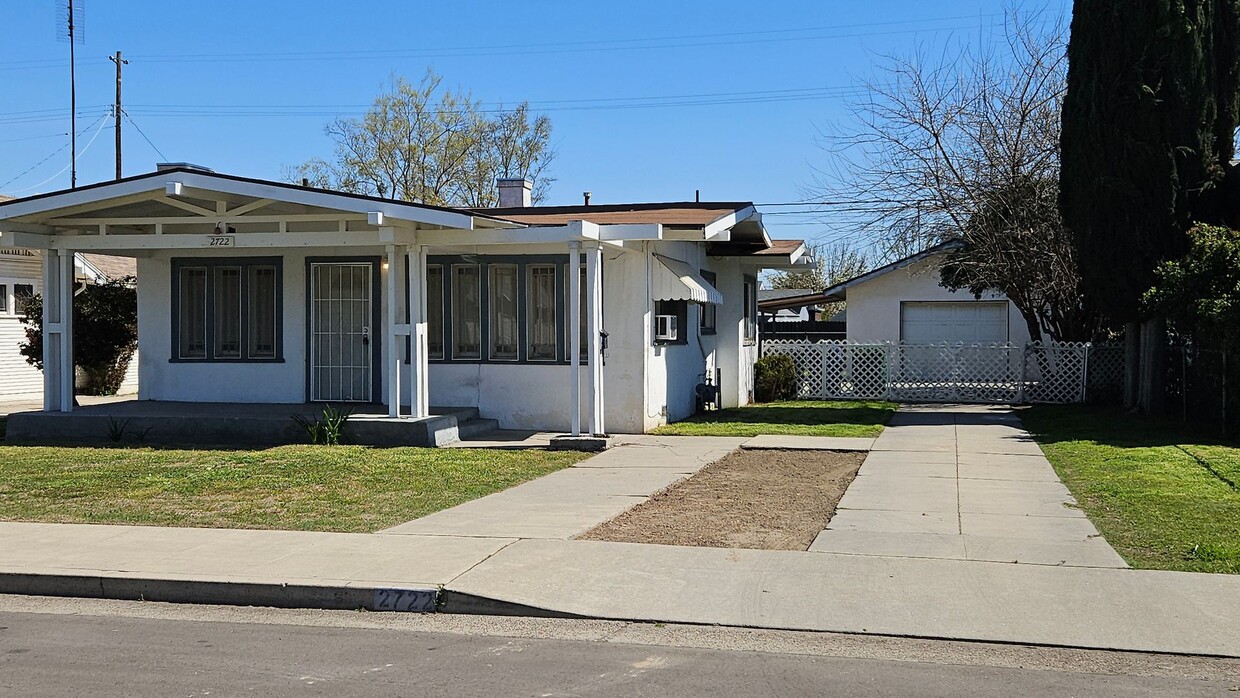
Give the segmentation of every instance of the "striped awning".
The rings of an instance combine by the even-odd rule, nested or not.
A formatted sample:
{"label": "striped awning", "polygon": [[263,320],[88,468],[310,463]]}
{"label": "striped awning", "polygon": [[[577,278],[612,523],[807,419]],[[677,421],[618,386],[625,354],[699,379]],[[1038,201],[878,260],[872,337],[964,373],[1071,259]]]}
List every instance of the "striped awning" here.
{"label": "striped awning", "polygon": [[723,295],[700,275],[695,269],[685,262],[658,254],[654,254],[659,263],[652,271],[652,299],[658,301],[686,301],[718,305],[723,303]]}

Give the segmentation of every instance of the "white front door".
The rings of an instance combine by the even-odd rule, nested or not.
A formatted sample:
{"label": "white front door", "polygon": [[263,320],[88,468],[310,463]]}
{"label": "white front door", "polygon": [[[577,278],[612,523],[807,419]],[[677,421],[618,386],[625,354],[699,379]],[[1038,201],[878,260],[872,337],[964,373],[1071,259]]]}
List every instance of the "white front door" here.
{"label": "white front door", "polygon": [[329,262],[310,264],[310,393],[312,401],[337,402],[368,402],[372,401],[373,311],[373,265],[368,262]]}

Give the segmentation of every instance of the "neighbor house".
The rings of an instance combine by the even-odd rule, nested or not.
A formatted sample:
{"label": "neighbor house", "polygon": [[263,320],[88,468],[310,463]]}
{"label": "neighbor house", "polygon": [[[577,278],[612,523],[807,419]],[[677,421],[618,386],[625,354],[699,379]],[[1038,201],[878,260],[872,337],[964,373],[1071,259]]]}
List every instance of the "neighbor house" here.
{"label": "neighbor house", "polygon": [[43,256],[46,343],[45,411],[72,410],[71,375],[73,254],[84,251],[136,258],[139,302],[139,401],[245,404],[353,403],[383,405],[388,419],[428,419],[432,405],[473,408],[504,428],[590,432],[640,432],[690,415],[705,398],[729,407],[750,401],[757,348],[757,276],[762,269],[804,267],[814,262],[802,241],[771,241],[753,204],[739,202],[531,207],[529,181],[501,180],[501,209],[452,209],[225,175],[183,164],[127,179],[0,203],[0,248],[38,250]]}
{"label": "neighbor house", "polygon": [[959,246],[959,242],[947,242],[891,263],[828,288],[821,295],[824,302],[847,301],[847,341],[863,343],[886,342],[913,344],[948,343],[1011,343],[1023,346],[1030,339],[1022,314],[1004,294],[989,292],[978,297],[966,290],[952,291],[940,285],[940,269],[948,254]]}
{"label": "neighbor house", "polygon": [[[43,377],[39,370],[30,365],[20,353],[19,345],[26,341],[26,326],[21,321],[30,298],[41,292],[43,263],[39,252],[25,249],[0,248],[0,401],[37,401],[43,398]],[[105,278],[118,278],[133,274],[133,260],[94,254],[78,254],[74,260],[74,278],[78,285],[96,282]],[[137,372],[135,363],[121,388],[122,393],[136,392]]]}

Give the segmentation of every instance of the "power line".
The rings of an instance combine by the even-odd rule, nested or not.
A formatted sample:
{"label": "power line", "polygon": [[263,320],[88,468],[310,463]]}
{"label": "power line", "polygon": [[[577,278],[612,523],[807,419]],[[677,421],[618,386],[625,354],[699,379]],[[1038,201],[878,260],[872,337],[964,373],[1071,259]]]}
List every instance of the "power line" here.
{"label": "power line", "polygon": [[[32,186],[17,190],[10,191],[11,194],[20,193],[33,190],[51,181],[65,172],[75,167],[77,162],[88,150],[106,125],[105,118],[101,116],[97,121],[98,127],[88,143],[76,154],[71,163],[44,180]],[[17,176],[1,184],[0,189],[28,173],[64,150],[70,144],[65,144],[54,153]],[[80,133],[84,133],[96,124],[92,124]]]}
{"label": "power line", "polygon": [[[763,30],[671,36],[637,37],[570,42],[509,44],[494,46],[452,46],[428,48],[357,51],[261,52],[229,54],[140,54],[133,56],[147,63],[281,62],[316,60],[364,60],[402,58],[434,58],[509,55],[557,54],[704,47],[847,38],[907,33],[952,31],[969,28],[980,19],[999,16],[993,13],[988,15],[962,15],[923,19]],[[43,60],[0,62],[0,70],[18,70],[62,67],[63,62]],[[915,25],[905,29],[837,34],[831,32],[870,27],[889,27],[901,25]],[[934,26],[938,23],[967,21],[968,25]],[[808,36],[794,36],[797,34],[815,34]]]}
{"label": "power line", "polygon": [[127,111],[123,110],[120,112],[125,118],[156,152],[162,159],[166,161],[169,159],[163,153],[151,140],[139,126],[134,121]]}

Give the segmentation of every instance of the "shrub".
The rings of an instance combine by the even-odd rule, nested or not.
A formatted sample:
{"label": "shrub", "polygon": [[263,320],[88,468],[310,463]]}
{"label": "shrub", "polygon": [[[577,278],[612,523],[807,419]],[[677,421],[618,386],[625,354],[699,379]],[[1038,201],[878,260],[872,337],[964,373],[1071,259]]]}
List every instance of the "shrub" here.
{"label": "shrub", "polygon": [[776,355],[764,356],[758,359],[755,365],[755,399],[759,402],[768,402],[795,398],[797,393],[797,376],[795,364],[792,358],[786,355]]}
{"label": "shrub", "polygon": [[[89,284],[75,296],[73,304],[74,339],[74,365],[81,369],[85,377],[84,393],[110,396],[119,390],[137,346],[137,304],[134,278],[128,277]],[[22,319],[27,340],[18,348],[29,364],[43,371],[42,295],[36,294],[27,307],[27,313]]]}
{"label": "shrub", "polygon": [[1144,301],[1147,311],[1164,315],[1176,331],[1208,346],[1233,351],[1240,349],[1240,232],[1216,226],[1198,225],[1189,231],[1190,251],[1181,259],[1164,262],[1155,269],[1156,283],[1145,295]]}

